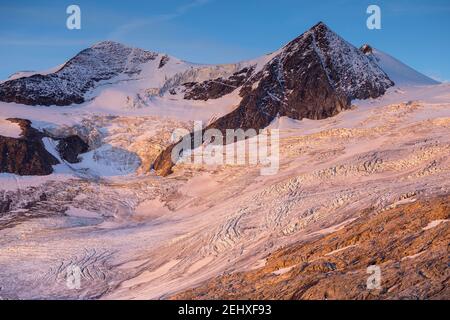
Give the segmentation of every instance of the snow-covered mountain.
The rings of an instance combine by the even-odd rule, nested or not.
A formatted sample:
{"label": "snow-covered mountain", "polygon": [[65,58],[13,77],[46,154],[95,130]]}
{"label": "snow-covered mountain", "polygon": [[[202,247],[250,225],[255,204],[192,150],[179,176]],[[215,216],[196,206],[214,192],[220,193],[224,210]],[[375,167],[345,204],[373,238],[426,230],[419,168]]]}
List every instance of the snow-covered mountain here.
{"label": "snow-covered mountain", "polygon": [[[33,122],[52,123],[47,116],[37,114],[29,109],[25,114],[13,111],[26,105],[35,106],[51,106],[61,120],[55,126],[68,122],[63,110],[57,111],[65,106],[78,106],[77,116],[85,112],[106,112],[110,115],[138,113],[142,115],[169,116],[183,121],[204,120],[209,122],[208,127],[221,130],[241,128],[261,129],[267,127],[277,117],[286,117],[296,120],[305,118],[317,120],[333,116],[350,107],[352,99],[378,98],[397,81],[408,79],[408,83],[433,83],[428,79],[392,58],[368,47],[358,49],[343,39],[321,22],[275,52],[253,60],[223,65],[202,65],[189,63],[167,55],[129,47],[116,42],[104,41],[84,50],[62,65],[44,72],[19,73],[0,84],[0,101],[17,104],[10,110],[4,110],[5,119],[23,117]],[[161,152],[153,167],[162,175],[170,174],[173,164],[169,156],[172,146]],[[65,138],[64,133],[60,131],[54,139]]]}
{"label": "snow-covered mountain", "polygon": [[[450,84],[419,85],[417,76],[395,62],[392,69],[367,46],[357,50],[321,22],[279,50],[254,60],[224,65],[201,65],[111,42],[96,44],[57,69],[29,74],[20,73],[0,85],[0,221],[0,299],[163,299],[167,298],[318,299],[448,299],[448,236],[450,213]],[[166,157],[176,132],[193,130],[193,120],[202,120],[206,128],[263,128],[279,130],[270,144],[278,147],[277,172],[267,177],[260,172],[269,165],[265,161],[224,164],[173,163]],[[378,265],[382,271],[382,290],[367,290],[367,266]],[[68,274],[81,270],[79,290],[67,285]],[[161,175],[174,172],[166,179],[149,170],[153,163]],[[413,85],[394,86],[394,82],[407,78]],[[247,141],[241,141],[232,147],[245,146]]]}
{"label": "snow-covered mountain", "polygon": [[[217,98],[233,91],[252,78],[252,82],[256,82],[257,74],[261,77],[261,69],[270,70],[269,63],[273,69],[280,62],[294,56],[299,60],[291,62],[299,64],[291,67],[302,68],[300,75],[311,74],[314,68],[322,68],[324,76],[337,93],[352,98],[366,98],[373,95],[378,95],[391,84],[382,70],[353,47],[333,32],[324,23],[319,23],[310,30],[275,53],[255,60],[235,64],[212,66],[190,64],[165,55],[130,47],[110,41],[102,42],[82,51],[63,65],[51,71],[22,73],[15,75],[0,85],[0,101],[21,103],[31,105],[69,105],[82,103],[93,97],[87,93],[109,80],[116,82],[146,80],[148,88],[147,92],[153,92],[159,94],[185,92],[186,99],[200,99]],[[177,67],[169,68],[172,61]],[[299,65],[309,59],[308,64]],[[210,80],[210,82],[199,83],[203,80]],[[209,95],[201,92],[210,91]]]}
{"label": "snow-covered mountain", "polygon": [[[276,52],[251,61],[225,65],[201,65],[188,63],[167,55],[130,47],[110,41],[104,41],[82,51],[63,65],[41,72],[18,72],[0,83],[0,101],[32,105],[55,105],[62,106],[81,103],[96,97],[95,89],[106,84],[117,84],[128,81],[134,83],[130,88],[136,95],[144,91],[146,96],[171,94],[175,95],[181,92],[184,99],[195,100],[216,99],[252,83],[259,81],[263,73],[271,73],[288,60],[290,69],[273,77],[273,81],[280,83],[281,77],[299,77],[304,78],[320,71],[336,94],[352,99],[356,98],[360,99],[379,96],[393,83],[400,84],[437,84],[435,81],[419,73],[392,57],[380,51],[369,47],[362,56],[360,51],[333,32],[323,22],[318,24]],[[137,103],[143,102],[140,94]]]}

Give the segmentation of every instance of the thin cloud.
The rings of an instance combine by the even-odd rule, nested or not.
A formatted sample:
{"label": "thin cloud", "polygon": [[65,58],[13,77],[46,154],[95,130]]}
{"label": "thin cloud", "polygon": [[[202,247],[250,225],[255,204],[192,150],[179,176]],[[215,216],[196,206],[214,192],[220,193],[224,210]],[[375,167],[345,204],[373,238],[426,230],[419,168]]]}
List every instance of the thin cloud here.
{"label": "thin cloud", "polygon": [[450,4],[445,4],[443,3],[439,4],[428,2],[411,4],[410,1],[404,2],[389,3],[386,5],[390,13],[405,14],[433,14],[437,13],[450,12]]}
{"label": "thin cloud", "polygon": [[0,45],[3,46],[56,46],[54,47],[61,46],[69,46],[88,45],[96,41],[91,40],[81,39],[77,40],[64,38],[35,38],[37,37],[29,38],[4,38],[0,37]]}
{"label": "thin cloud", "polygon": [[121,38],[133,31],[151,25],[169,21],[175,19],[184,15],[194,8],[203,6],[209,3],[214,0],[194,0],[189,3],[176,7],[174,11],[166,14],[162,14],[143,19],[136,19],[128,23],[122,25],[117,28],[110,34],[108,38],[112,39],[116,39]]}

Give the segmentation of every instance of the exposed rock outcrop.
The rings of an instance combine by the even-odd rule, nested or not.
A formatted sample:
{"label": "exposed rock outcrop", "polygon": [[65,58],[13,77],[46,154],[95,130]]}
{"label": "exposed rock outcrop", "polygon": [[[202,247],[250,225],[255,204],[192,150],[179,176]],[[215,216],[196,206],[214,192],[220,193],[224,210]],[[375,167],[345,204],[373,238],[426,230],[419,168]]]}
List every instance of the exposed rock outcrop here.
{"label": "exposed rock outcrop", "polygon": [[162,55],[158,68],[160,69],[164,67],[170,59],[168,55],[164,55],[163,57]]}
{"label": "exposed rock outcrop", "polygon": [[80,161],[78,157],[81,154],[89,151],[89,145],[85,142],[77,135],[73,135],[63,138],[59,139],[59,143],[58,144],[57,149],[62,159],[70,163],[77,163]]}
{"label": "exposed rock outcrop", "polygon": [[20,119],[7,119],[10,121],[18,123],[22,130],[21,138],[16,138],[0,136],[0,172],[12,173],[22,175],[47,175],[53,173],[52,165],[59,164],[58,160],[47,151],[42,141],[44,134],[37,130],[31,127],[31,121]]}
{"label": "exposed rock outcrop", "polygon": [[[208,281],[197,288],[175,295],[174,299],[307,299],[450,299],[448,256],[448,245],[450,241],[450,230],[448,226],[450,215],[450,196],[443,196],[437,198],[422,200],[387,210],[378,214],[369,209],[361,214],[360,218],[343,229],[318,239],[292,245],[272,253],[267,259],[266,266],[252,271],[229,274]],[[367,288],[367,282],[372,273],[367,268],[372,265],[379,266],[381,273],[379,288]]]}
{"label": "exposed rock outcrop", "polygon": [[195,82],[185,83],[186,91],[184,98],[188,100],[203,100],[216,99],[228,94],[232,92],[243,85],[247,81],[249,80],[253,73],[255,67],[248,68],[246,67],[230,76],[230,77],[226,79],[220,78],[209,80],[199,83]]}
{"label": "exposed rock outcrop", "polygon": [[58,142],[57,150],[60,154],[61,158],[68,162],[73,163],[79,162],[78,155],[89,151],[89,145],[76,135],[65,137],[55,137],[40,131],[32,127],[29,120],[13,118],[7,120],[18,124],[22,130],[20,138],[0,136],[0,172],[11,173],[22,175],[49,175],[54,171],[52,166],[60,163],[46,148],[43,142],[42,138],[50,138]]}
{"label": "exposed rock outcrop", "polygon": [[361,46],[360,50],[365,54],[368,55],[366,54],[371,54],[373,53],[373,49],[370,45],[366,44],[362,45],[364,46]]}

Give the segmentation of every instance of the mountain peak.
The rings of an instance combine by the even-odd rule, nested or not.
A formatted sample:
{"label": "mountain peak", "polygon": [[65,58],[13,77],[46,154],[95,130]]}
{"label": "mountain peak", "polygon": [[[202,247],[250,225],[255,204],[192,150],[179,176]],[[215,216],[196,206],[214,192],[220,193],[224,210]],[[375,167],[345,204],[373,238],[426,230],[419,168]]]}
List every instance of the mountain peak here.
{"label": "mountain peak", "polygon": [[330,30],[330,28],[322,21],[320,21],[317,23],[308,30],[312,30],[321,29],[326,29]]}
{"label": "mountain peak", "polygon": [[348,42],[328,27],[324,22],[320,21],[304,33],[289,43],[283,48],[282,55],[291,56],[296,56],[299,61],[309,56],[315,61],[320,63],[318,65],[325,73],[331,86],[340,94],[351,99],[364,99],[376,97],[384,93],[387,88],[394,84],[376,63],[360,50]]}
{"label": "mountain peak", "polygon": [[106,41],[101,41],[96,43],[91,46],[91,48],[102,48],[114,46],[118,46],[127,47],[123,44],[115,41],[108,40],[104,40]]}
{"label": "mountain peak", "polygon": [[373,53],[373,49],[369,44],[365,44],[360,47],[360,52],[361,50],[364,54],[368,55],[366,54],[371,54]]}

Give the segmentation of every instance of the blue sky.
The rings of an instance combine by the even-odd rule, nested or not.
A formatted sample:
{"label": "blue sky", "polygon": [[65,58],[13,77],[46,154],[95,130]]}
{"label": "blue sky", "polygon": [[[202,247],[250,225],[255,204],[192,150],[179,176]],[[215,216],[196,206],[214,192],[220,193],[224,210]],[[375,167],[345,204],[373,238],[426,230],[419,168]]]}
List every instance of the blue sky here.
{"label": "blue sky", "polygon": [[[275,50],[305,31],[319,21],[323,21],[352,44],[359,46],[366,42],[392,55],[425,74],[441,80],[450,80],[450,0],[391,0],[387,1],[345,0],[272,0],[167,0],[87,1],[83,0],[61,1],[26,0],[18,1],[0,0],[0,79],[4,79],[12,73],[22,70],[43,70],[61,64],[81,50],[101,40],[114,40],[153,51],[164,52],[188,61],[208,63],[227,63],[256,57]],[[68,30],[66,26],[66,7],[71,4],[80,5],[82,16],[82,30]],[[366,26],[366,8],[371,4],[380,5],[382,12],[382,30],[369,30]]]}

